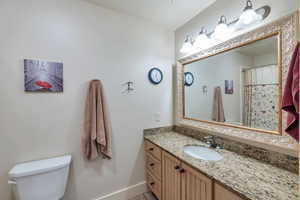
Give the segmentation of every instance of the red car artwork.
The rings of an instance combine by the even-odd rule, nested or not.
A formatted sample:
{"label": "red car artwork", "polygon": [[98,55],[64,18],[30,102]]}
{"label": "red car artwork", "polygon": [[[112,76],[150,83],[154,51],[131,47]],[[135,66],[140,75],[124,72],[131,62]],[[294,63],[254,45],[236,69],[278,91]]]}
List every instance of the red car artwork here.
{"label": "red car artwork", "polygon": [[48,89],[52,88],[52,85],[49,83],[45,81],[36,81],[35,84],[43,88]]}

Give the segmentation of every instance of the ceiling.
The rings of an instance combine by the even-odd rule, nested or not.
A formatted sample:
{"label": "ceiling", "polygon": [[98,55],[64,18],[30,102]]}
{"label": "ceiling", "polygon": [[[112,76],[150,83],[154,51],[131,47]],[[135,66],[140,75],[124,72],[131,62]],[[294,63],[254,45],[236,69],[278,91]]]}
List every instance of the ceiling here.
{"label": "ceiling", "polygon": [[94,3],[103,7],[134,16],[143,18],[151,21],[154,23],[165,26],[167,29],[174,30],[181,26],[187,22],[203,10],[209,6],[217,0],[84,0]]}

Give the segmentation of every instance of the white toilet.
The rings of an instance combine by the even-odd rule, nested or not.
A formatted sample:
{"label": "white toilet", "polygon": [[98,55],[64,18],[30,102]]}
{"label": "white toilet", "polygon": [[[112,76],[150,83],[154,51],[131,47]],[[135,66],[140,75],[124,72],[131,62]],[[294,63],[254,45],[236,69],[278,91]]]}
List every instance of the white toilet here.
{"label": "white toilet", "polygon": [[14,167],[9,173],[9,179],[8,183],[13,185],[13,189],[17,200],[59,200],[63,198],[65,191],[68,178],[70,164],[71,162],[71,156],[66,156],[49,159],[30,162],[19,164]]}

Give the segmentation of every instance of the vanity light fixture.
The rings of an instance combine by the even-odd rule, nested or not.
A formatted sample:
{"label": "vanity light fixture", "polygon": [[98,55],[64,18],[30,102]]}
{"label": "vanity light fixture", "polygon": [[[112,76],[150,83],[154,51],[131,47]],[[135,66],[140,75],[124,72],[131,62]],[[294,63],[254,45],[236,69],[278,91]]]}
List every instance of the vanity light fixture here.
{"label": "vanity light fixture", "polygon": [[234,32],[244,29],[251,25],[261,21],[268,17],[271,11],[271,7],[267,5],[261,7],[257,9],[253,9],[253,5],[251,0],[246,0],[246,6],[243,11],[240,17],[228,22],[224,15],[221,16],[218,24],[214,31],[207,32],[203,27],[200,32],[197,36],[193,44],[193,39],[189,36],[187,36],[180,51],[183,54],[187,55],[202,50],[206,49],[212,46],[233,36]]}
{"label": "vanity light fixture", "polygon": [[252,4],[251,0],[247,0],[246,5],[246,7],[244,9],[242,14],[239,19],[239,22],[243,24],[248,25],[255,22],[262,20],[262,16],[258,14],[257,13],[253,8],[253,4]]}
{"label": "vanity light fixture", "polygon": [[232,32],[227,23],[227,20],[225,16],[223,14],[220,18],[219,22],[216,28],[215,27],[215,31],[212,34],[212,38],[216,40],[221,40],[229,37]]}
{"label": "vanity light fixture", "polygon": [[212,44],[212,40],[208,37],[207,32],[207,30],[203,27],[202,26],[201,30],[194,43],[194,45],[193,45],[196,50],[200,50],[205,48],[211,45]]}
{"label": "vanity light fixture", "polygon": [[186,38],[182,47],[180,51],[180,52],[184,54],[191,53],[193,49],[193,46],[191,37],[189,35],[187,36],[186,37]]}

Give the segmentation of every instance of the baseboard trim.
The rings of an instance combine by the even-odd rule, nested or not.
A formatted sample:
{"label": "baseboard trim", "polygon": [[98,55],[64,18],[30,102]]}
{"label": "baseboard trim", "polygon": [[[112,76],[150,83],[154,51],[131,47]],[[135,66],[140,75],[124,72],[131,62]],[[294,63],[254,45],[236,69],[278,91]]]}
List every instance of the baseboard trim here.
{"label": "baseboard trim", "polygon": [[144,181],[134,185],[130,186],[114,192],[92,200],[127,200],[135,197],[143,193],[147,192],[147,189],[146,182]]}

